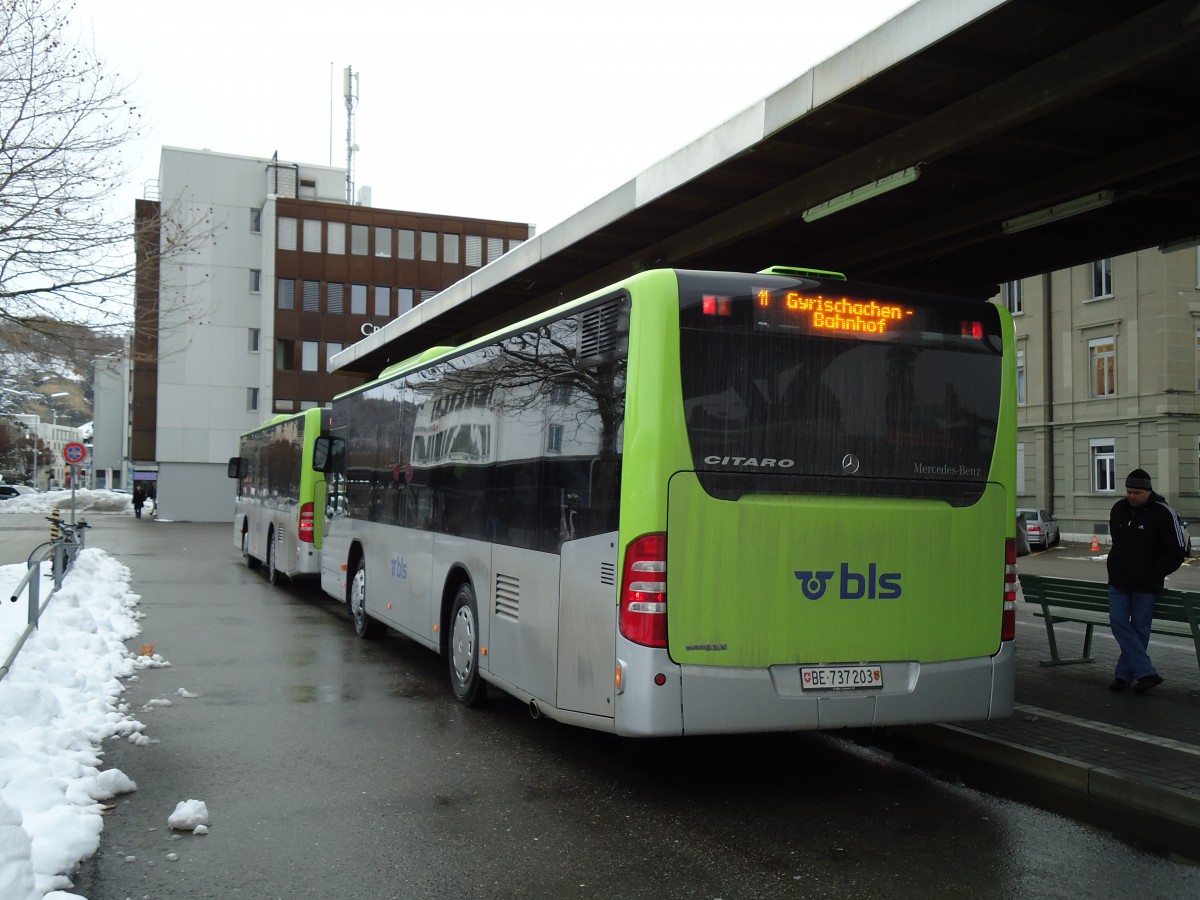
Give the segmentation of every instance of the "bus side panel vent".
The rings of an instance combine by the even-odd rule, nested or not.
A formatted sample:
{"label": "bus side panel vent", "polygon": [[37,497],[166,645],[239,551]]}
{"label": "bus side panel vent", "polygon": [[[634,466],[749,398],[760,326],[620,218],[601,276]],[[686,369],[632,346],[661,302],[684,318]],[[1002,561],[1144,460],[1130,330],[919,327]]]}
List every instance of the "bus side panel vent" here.
{"label": "bus side panel vent", "polygon": [[616,584],[615,573],[615,563],[607,562],[601,562],[600,579],[601,583],[607,586],[612,586]]}
{"label": "bus side panel vent", "polygon": [[578,366],[586,368],[614,360],[624,355],[627,346],[628,318],[624,299],[615,299],[601,305],[585,310],[579,314],[578,345]]}
{"label": "bus side panel vent", "polygon": [[495,601],[495,615],[515,622],[519,620],[520,591],[519,586],[519,579],[515,577],[497,573],[494,593]]}

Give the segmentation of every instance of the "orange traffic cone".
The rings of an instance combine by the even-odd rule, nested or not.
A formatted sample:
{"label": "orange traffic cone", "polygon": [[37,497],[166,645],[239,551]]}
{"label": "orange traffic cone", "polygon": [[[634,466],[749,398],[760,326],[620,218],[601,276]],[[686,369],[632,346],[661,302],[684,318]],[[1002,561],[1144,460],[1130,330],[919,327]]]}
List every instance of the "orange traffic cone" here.
{"label": "orange traffic cone", "polygon": [[1098,537],[1094,535],[1090,548],[1091,552],[1096,552],[1100,551],[1100,547]]}

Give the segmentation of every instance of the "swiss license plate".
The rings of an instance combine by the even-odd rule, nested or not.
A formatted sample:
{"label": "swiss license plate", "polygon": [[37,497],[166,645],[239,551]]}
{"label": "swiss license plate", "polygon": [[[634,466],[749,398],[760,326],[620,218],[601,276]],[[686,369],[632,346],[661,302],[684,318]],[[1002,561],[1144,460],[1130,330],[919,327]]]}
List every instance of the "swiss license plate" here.
{"label": "swiss license plate", "polygon": [[880,665],[853,665],[849,666],[824,666],[802,667],[800,671],[802,690],[843,690],[874,689],[883,688],[882,669]]}

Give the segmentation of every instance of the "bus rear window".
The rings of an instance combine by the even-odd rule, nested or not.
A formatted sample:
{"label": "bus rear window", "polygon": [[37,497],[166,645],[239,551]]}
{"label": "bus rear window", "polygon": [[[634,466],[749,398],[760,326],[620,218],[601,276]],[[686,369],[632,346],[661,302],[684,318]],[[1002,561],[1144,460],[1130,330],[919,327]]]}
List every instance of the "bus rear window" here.
{"label": "bus rear window", "polygon": [[809,493],[940,498],[961,506],[976,501],[988,480],[999,411],[1003,356],[999,317],[992,304],[954,300],[844,282],[776,276],[718,276],[680,272],[680,354],[684,409],[695,470],[711,495],[732,499],[747,493]]}

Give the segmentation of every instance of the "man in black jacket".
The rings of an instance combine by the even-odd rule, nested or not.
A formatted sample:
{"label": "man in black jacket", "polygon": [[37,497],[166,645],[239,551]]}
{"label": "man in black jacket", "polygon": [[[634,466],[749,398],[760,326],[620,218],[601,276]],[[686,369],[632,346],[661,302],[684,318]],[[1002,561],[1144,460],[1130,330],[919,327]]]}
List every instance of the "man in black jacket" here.
{"label": "man in black jacket", "polygon": [[1147,652],[1155,606],[1166,577],[1180,567],[1186,555],[1183,530],[1179,518],[1162,496],[1154,493],[1150,475],[1138,467],[1126,479],[1126,498],[1115,503],[1110,513],[1111,548],[1107,558],[1110,625],[1121,651],[1110,688],[1114,692],[1126,691],[1132,683],[1134,692],[1140,694],[1162,683],[1163,679],[1156,671]]}

